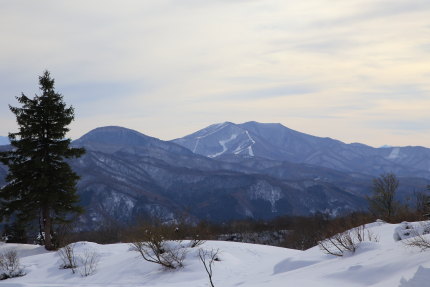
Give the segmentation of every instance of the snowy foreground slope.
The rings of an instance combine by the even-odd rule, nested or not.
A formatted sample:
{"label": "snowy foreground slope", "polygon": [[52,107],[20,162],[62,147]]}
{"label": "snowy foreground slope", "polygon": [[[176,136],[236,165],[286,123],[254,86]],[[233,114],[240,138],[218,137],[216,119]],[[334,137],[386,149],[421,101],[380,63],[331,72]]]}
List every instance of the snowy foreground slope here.
{"label": "snowy foreground slope", "polygon": [[[379,242],[367,242],[361,244],[355,254],[349,254],[343,257],[337,257],[323,254],[317,247],[302,251],[267,246],[226,242],[207,242],[199,248],[220,250],[220,262],[215,262],[213,276],[214,285],[218,287],[239,286],[264,286],[275,287],[297,286],[302,287],[313,286],[382,286],[393,287],[430,286],[430,251],[422,252],[417,249],[407,247],[400,241],[395,241],[393,235],[398,224],[374,223],[368,228],[379,237]],[[59,269],[59,256],[54,252],[47,252],[42,247],[18,244],[2,244],[0,248],[16,248],[21,256],[21,262],[25,267],[27,274],[23,277],[0,281],[0,286],[18,287],[23,286],[40,287],[69,286],[83,286],[87,287],[98,286],[168,286],[191,287],[210,286],[203,266],[197,256],[197,248],[189,249],[183,269],[167,271],[152,263],[146,262],[126,244],[100,245],[81,241],[76,248],[78,252],[88,248],[96,249],[101,257],[96,274],[84,278],[77,274],[72,274],[70,270]]]}

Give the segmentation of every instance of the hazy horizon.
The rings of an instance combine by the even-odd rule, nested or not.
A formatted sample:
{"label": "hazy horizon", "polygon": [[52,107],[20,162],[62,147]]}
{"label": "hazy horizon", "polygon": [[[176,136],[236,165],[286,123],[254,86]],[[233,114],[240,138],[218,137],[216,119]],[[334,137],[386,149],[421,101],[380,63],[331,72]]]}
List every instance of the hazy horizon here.
{"label": "hazy horizon", "polygon": [[[100,128],[113,126],[117,127],[130,129],[151,137],[156,137],[143,131],[138,130],[124,126],[112,125],[106,125],[108,126],[104,126],[96,127],[76,137],[71,137],[69,136],[67,137],[73,139],[71,140],[76,140],[95,129]],[[341,141],[347,144],[353,144],[357,143],[359,144],[363,144],[376,148],[389,148],[396,147],[417,146],[421,146],[419,145],[412,145],[414,144],[406,145],[402,146],[392,145],[388,143],[385,144],[380,146],[374,146],[361,142],[345,142],[339,139],[335,138],[330,138],[332,139]],[[207,125],[196,130],[190,132],[179,137],[163,139],[159,138],[160,139],[166,141],[170,141],[187,136],[200,130],[208,127]],[[7,140],[7,135],[0,135],[0,146],[2,143],[2,137]],[[245,121],[247,122],[242,122],[238,123],[232,122],[233,124],[242,124],[248,122],[256,122],[254,121]],[[316,136],[317,135],[310,134],[302,131],[296,130],[298,132],[304,133],[312,136]],[[225,122],[220,122],[218,123],[212,123],[215,124],[220,124]],[[317,137],[325,138],[327,138],[323,136],[319,136]],[[283,124],[281,123],[274,123],[276,124]],[[430,148],[430,147],[422,146],[423,147]],[[224,121],[226,122],[230,122],[232,121]],[[288,128],[290,128],[284,125],[282,125]],[[268,123],[262,123],[265,124],[270,124]],[[258,122],[261,123],[263,122]]]}

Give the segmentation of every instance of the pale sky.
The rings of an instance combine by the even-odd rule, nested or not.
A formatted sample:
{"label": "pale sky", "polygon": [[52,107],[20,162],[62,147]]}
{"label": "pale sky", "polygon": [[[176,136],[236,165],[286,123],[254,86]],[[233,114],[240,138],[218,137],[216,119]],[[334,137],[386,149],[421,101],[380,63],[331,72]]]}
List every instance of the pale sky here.
{"label": "pale sky", "polygon": [[228,121],[239,123],[248,121],[279,122],[290,128],[313,135],[334,138],[348,143],[359,142],[374,146],[389,145],[420,145],[430,147],[430,0],[422,0],[201,0],[43,1],[0,0],[0,136],[16,130],[14,115],[8,109],[8,104],[17,106],[16,96],[23,92],[29,97],[38,92],[38,77],[47,68],[56,81],[56,90],[62,94],[66,103],[74,106],[76,119],[71,126],[70,137],[77,138],[93,128],[109,125],[124,126],[161,139],[168,140],[186,135],[213,123]]}

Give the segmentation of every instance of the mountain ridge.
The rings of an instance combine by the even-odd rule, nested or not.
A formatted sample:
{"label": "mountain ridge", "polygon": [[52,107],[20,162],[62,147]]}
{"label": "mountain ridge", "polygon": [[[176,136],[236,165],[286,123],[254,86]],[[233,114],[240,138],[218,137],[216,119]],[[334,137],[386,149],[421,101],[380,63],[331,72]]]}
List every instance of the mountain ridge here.
{"label": "mountain ridge", "polygon": [[[268,125],[269,131],[256,132],[256,123],[247,125],[249,136],[244,130],[232,123],[227,123],[225,127],[214,125],[203,131],[198,131],[196,136],[203,142],[207,139],[215,140],[215,153],[219,152],[220,146],[217,132],[222,127],[238,135],[230,142],[224,142],[226,149],[233,150],[231,145],[237,138],[239,145],[234,147],[238,154],[225,152],[216,157],[210,157],[195,153],[191,150],[174,142],[160,140],[130,129],[116,126],[101,127],[93,130],[72,142],[72,146],[83,147],[88,151],[80,159],[70,160],[72,167],[81,178],[78,183],[77,189],[86,212],[81,218],[82,228],[94,228],[105,222],[129,223],[139,218],[156,217],[164,221],[173,221],[184,215],[191,221],[208,220],[218,222],[245,218],[268,219],[284,215],[308,215],[318,212],[326,212],[333,216],[367,208],[365,197],[370,193],[372,178],[380,175],[347,170],[335,169],[314,164],[259,157],[257,153],[269,150],[257,146],[258,142],[280,125]],[[423,178],[417,178],[418,172],[412,177],[402,177],[398,196],[404,199],[411,195],[412,190],[424,190],[430,180]],[[0,164],[0,186],[5,183],[6,167]],[[227,140],[232,137],[232,133],[226,133]],[[257,154],[250,157],[249,144],[252,152]],[[7,150],[9,146],[1,146],[0,150]],[[394,152],[393,157],[400,156]],[[394,151],[390,150],[388,156]]]}
{"label": "mountain ridge", "polygon": [[[126,221],[136,216],[155,216],[171,221],[182,211],[187,209],[191,218],[219,221],[251,217],[256,218],[270,218],[287,214],[303,215],[324,210],[338,215],[365,206],[365,201],[360,194],[364,189],[359,187],[361,183],[352,183],[354,192],[347,192],[330,180],[313,181],[314,174],[320,174],[322,179],[324,173],[305,167],[279,166],[278,161],[262,163],[265,167],[260,171],[253,167],[254,163],[246,164],[235,162],[221,161],[196,154],[177,144],[156,139],[125,128],[117,127],[104,127],[93,130],[72,143],[76,146],[81,146],[87,149],[87,154],[82,158],[72,162],[73,167],[82,177],[78,185],[79,193],[86,199],[88,212],[84,220],[86,225],[107,218],[121,218]],[[282,170],[302,170],[303,178],[284,178]],[[299,197],[307,197],[311,203]],[[346,173],[339,177],[347,177]]]}
{"label": "mountain ridge", "polygon": [[413,146],[382,148],[376,148],[360,143],[347,144],[335,139],[313,136],[290,129],[280,124],[272,124],[253,122],[247,122],[240,124],[236,124],[229,122],[212,125],[184,137],[172,140],[172,141],[198,154],[213,158],[220,158],[227,154],[236,156],[257,157],[275,160],[309,164],[326,167],[349,172],[362,172],[373,175],[389,172],[393,172],[406,176],[416,176],[430,178],[430,149],[418,146]]}

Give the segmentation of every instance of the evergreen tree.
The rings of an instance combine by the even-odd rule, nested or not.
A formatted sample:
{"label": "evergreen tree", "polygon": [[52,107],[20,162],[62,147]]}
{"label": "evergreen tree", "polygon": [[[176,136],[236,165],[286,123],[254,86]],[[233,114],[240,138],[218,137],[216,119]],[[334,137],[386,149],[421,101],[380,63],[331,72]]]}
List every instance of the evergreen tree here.
{"label": "evergreen tree", "polygon": [[76,193],[76,184],[79,177],[73,172],[66,159],[79,157],[84,153],[84,149],[70,147],[71,140],[65,137],[69,130],[67,126],[74,120],[74,110],[72,106],[67,107],[63,100],[63,96],[54,91],[54,80],[50,76],[50,72],[46,71],[39,78],[39,82],[41,93],[32,99],[23,94],[16,98],[23,107],[16,107],[8,106],[15,115],[20,130],[15,133],[9,133],[9,138],[13,150],[0,153],[0,161],[9,167],[9,172],[6,178],[7,185],[0,190],[0,218],[12,218],[21,224],[32,221],[39,220],[40,231],[44,233],[44,240],[45,248],[49,250],[55,248],[52,240],[54,223],[68,220],[69,216],[83,211],[77,204],[79,199]]}

